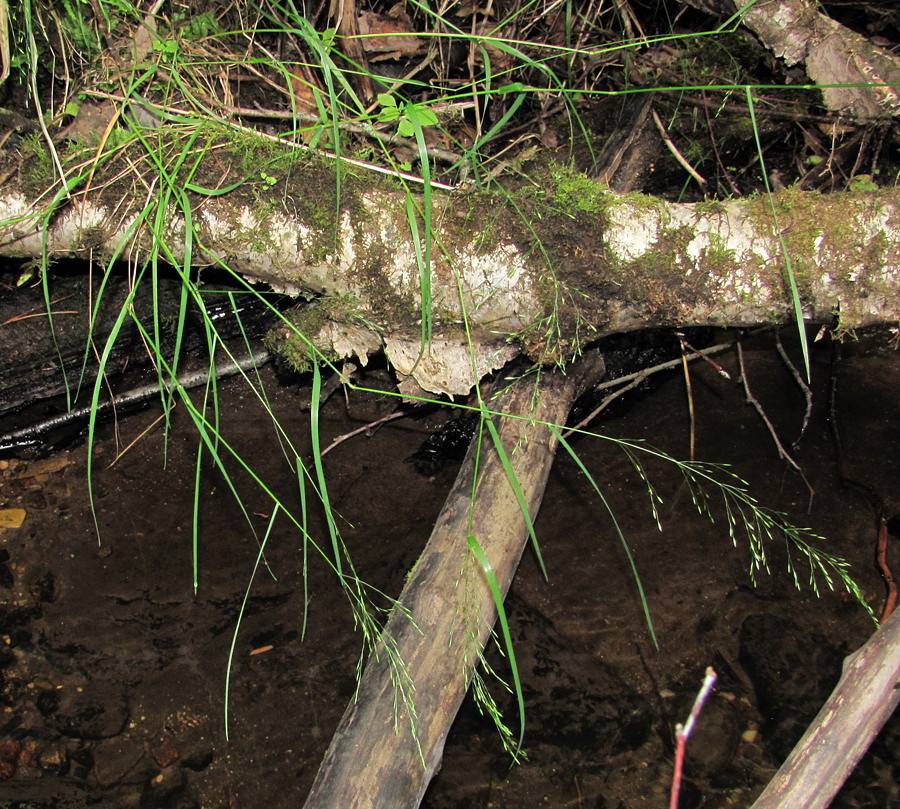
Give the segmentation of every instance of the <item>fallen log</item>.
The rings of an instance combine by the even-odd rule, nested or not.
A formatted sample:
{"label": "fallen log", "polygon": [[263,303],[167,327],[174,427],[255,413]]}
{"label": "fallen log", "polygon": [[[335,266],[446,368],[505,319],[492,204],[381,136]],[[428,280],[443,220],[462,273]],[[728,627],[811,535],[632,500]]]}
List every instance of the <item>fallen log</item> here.
{"label": "fallen log", "polygon": [[900,701],[900,610],[896,610],[864,646],[846,659],[842,676],[836,687],[815,719],[751,809],[825,809]]}
{"label": "fallen log", "polygon": [[[467,535],[474,535],[491,566],[500,592],[505,596],[528,538],[528,529],[505,469],[485,432],[479,459],[474,440],[424,551],[410,575],[384,629],[379,645],[366,664],[354,701],[348,706],[328,749],[305,805],[306,809],[395,809],[418,806],[441,761],[446,737],[468,687],[474,666],[496,619],[495,606],[484,572],[467,545]],[[520,378],[487,406],[510,416],[495,420],[499,435],[532,518],[539,507],[557,445],[544,422],[562,423],[583,383],[596,381],[603,369],[600,355],[583,358],[568,374],[548,373],[541,377],[539,390],[533,376]],[[414,704],[411,712],[395,688],[398,675],[407,683]],[[401,673],[390,661],[402,660]],[[473,498],[473,478],[477,471],[477,484]]]}

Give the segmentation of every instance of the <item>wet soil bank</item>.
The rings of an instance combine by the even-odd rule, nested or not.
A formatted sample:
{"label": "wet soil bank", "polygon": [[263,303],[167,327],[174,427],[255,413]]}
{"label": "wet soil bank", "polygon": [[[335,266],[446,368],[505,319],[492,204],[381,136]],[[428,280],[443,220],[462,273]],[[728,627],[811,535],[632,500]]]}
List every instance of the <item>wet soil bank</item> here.
{"label": "wet soil bank", "polygon": [[[224,726],[226,671],[233,633],[272,510],[271,502],[235,463],[228,464],[246,513],[206,456],[199,475],[198,588],[193,592],[191,538],[198,439],[184,407],[176,409],[167,434],[153,410],[105,427],[93,452],[93,490],[100,544],[90,511],[84,446],[39,461],[9,460],[0,468],[0,509],[24,509],[24,522],[0,535],[0,808],[13,809],[96,807],[156,809],[276,809],[300,806],[354,686],[362,645],[346,597],[317,549],[283,518],[276,519],[245,604],[231,667],[227,741]],[[657,530],[646,486],[623,451],[610,441],[578,439],[575,445],[609,501],[641,574],[660,648],[653,647],[628,564],[606,510],[572,460],[558,456],[536,527],[550,577],[544,582],[532,554],[526,553],[507,602],[526,697],[526,761],[512,767],[490,722],[467,699],[448,741],[443,766],[425,798],[425,807],[582,807],[620,809],[665,805],[671,770],[673,726],[684,718],[707,665],[716,666],[721,678],[689,745],[683,808],[749,806],[837,681],[843,656],[862,645],[874,627],[846,592],[795,590],[786,574],[783,544],[772,543],[772,572],[751,585],[743,535],[733,548],[717,493],[710,491],[715,523],[698,516],[682,476],[669,464],[645,458],[647,478],[661,499]],[[884,590],[871,561],[875,532],[871,507],[838,481],[824,409],[830,351],[818,345],[813,358],[817,408],[796,456],[816,494],[808,514],[809,492],[800,478],[780,461],[768,433],[739,388],[701,361],[692,367],[697,458],[731,464],[761,502],[828,536],[828,549],[849,559],[864,596],[878,610]],[[426,477],[405,461],[449,413],[397,420],[343,442],[323,458],[329,494],[359,576],[380,592],[395,595],[422,548],[457,469],[453,463]],[[845,348],[839,407],[849,472],[882,494],[890,513],[900,511],[900,424],[896,417],[900,354],[884,332]],[[222,433],[261,479],[299,514],[297,481],[260,403],[241,380],[229,380],[221,388]],[[683,378],[673,373],[656,390],[601,427],[607,436],[646,440],[682,459],[689,453],[689,422]],[[900,806],[900,727],[894,718],[834,804],[840,807]],[[758,340],[745,353],[752,390],[789,444],[802,422],[803,398],[768,341]],[[368,392],[331,397],[322,412],[322,445],[392,411],[395,400]],[[308,388],[281,384],[270,367],[260,372],[271,408],[304,457],[309,457]],[[324,554],[332,544],[318,508],[310,505],[307,529]],[[495,686],[496,699],[517,728],[513,699]],[[383,371],[364,380],[371,388],[390,384]],[[494,652],[491,663],[505,676],[509,665]],[[895,569],[900,567],[898,542],[890,540]],[[720,359],[736,379],[734,357]]]}

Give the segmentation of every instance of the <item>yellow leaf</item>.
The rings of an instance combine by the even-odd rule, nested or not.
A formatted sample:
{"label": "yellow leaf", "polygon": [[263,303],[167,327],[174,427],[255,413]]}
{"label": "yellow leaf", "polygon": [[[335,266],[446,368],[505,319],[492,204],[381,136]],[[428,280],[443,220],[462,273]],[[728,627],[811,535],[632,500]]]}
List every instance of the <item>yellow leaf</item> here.
{"label": "yellow leaf", "polygon": [[0,509],[0,529],[12,529],[20,527],[26,515],[26,510],[19,508],[11,508],[7,509]]}

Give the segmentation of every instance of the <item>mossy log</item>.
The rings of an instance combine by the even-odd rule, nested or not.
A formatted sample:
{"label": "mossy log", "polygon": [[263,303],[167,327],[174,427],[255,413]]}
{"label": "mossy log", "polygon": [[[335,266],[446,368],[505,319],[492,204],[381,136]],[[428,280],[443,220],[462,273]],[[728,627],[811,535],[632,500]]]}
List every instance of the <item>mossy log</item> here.
{"label": "mossy log", "polygon": [[[477,452],[478,440],[472,444],[423,553],[411,573],[384,630],[379,646],[365,667],[357,693],[340,722],[305,805],[307,809],[394,809],[418,806],[441,761],[445,740],[471,679],[472,671],[497,616],[484,571],[468,548],[467,535],[476,538],[505,597],[528,537],[528,530],[510,481],[497,453],[486,433]],[[602,371],[602,360],[598,354],[584,359],[565,375],[557,372],[542,375],[539,387],[534,376],[521,377],[488,405],[492,410],[509,415],[497,418],[496,427],[531,516],[540,505],[557,444],[545,423],[562,423],[583,381],[595,380]],[[398,692],[397,680],[412,698],[413,711]],[[478,475],[473,498],[473,478]],[[391,661],[401,661],[401,670]]]}
{"label": "mossy log", "polygon": [[[565,361],[593,337],[646,327],[749,326],[796,321],[785,271],[790,264],[805,322],[837,324],[839,332],[900,319],[900,189],[825,195],[788,189],[770,197],[679,205],[641,194],[616,195],[589,178],[561,169],[525,197],[433,189],[430,218],[433,243],[430,265],[423,265],[418,239],[411,236],[407,211],[425,204],[406,190],[358,172],[343,173],[337,198],[333,170],[312,155],[298,154],[283,172],[271,168],[282,192],[259,201],[252,183],[217,197],[198,199],[189,219],[174,212],[167,222],[164,253],[171,262],[190,261],[196,269],[222,267],[290,294],[318,299],[323,322],[299,341],[305,354],[310,339],[326,356],[361,358],[383,349],[394,368],[428,392],[465,395],[479,379],[521,352],[538,362]],[[146,202],[130,186],[114,193],[115,178],[93,174],[93,185],[106,190],[77,197],[58,209],[42,208],[11,181],[0,191],[0,256],[135,261],[159,249],[159,235],[146,225]],[[209,147],[211,166],[201,161],[197,174],[220,177],[223,151]],[[433,352],[421,355],[422,323],[431,317]],[[295,331],[279,318],[281,336],[289,342]],[[427,295],[420,290],[425,266],[429,266]],[[141,165],[142,152],[120,156]],[[41,199],[56,199],[52,188]]]}
{"label": "mossy log", "polygon": [[842,677],[816,718],[751,809],[825,809],[886,721],[890,718],[900,701],[900,610],[895,610],[868,642],[846,660]]}

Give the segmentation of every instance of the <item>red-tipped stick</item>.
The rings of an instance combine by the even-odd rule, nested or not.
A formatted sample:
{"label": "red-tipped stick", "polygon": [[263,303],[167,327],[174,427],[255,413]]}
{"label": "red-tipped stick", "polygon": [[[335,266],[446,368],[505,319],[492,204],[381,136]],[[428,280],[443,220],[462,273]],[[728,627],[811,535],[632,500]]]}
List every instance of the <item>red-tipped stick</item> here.
{"label": "red-tipped stick", "polygon": [[675,759],[669,805],[669,809],[677,809],[685,747],[686,742],[692,731],[696,720],[704,703],[712,689],[717,677],[713,667],[707,667],[704,680],[695,700],[686,723],[676,725],[676,744]]}

